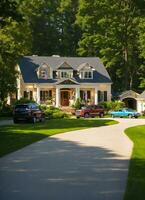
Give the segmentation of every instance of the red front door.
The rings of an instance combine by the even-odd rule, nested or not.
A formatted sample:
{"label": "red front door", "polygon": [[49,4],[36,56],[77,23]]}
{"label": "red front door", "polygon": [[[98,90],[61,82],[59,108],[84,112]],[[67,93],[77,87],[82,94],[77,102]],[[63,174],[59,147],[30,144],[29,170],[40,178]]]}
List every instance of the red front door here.
{"label": "red front door", "polygon": [[64,106],[69,106],[69,92],[67,91],[61,91],[61,105]]}

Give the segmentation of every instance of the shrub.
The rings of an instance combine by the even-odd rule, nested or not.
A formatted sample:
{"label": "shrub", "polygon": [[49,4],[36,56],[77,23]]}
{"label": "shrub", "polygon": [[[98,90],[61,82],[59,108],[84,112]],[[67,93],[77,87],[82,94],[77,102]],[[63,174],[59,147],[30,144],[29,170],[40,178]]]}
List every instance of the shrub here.
{"label": "shrub", "polygon": [[70,116],[66,113],[61,111],[57,112],[55,112],[52,114],[52,118],[55,119],[68,118]]}
{"label": "shrub", "polygon": [[124,102],[118,101],[110,101],[106,102],[102,102],[101,105],[103,105],[106,111],[115,111],[121,109],[125,106]]}
{"label": "shrub", "polygon": [[7,105],[3,105],[0,109],[0,117],[8,117],[12,116],[13,108],[11,105],[5,104]]}
{"label": "shrub", "polygon": [[77,98],[73,106],[74,108],[79,109],[81,108],[81,99],[79,98]]}
{"label": "shrub", "polygon": [[19,104],[28,103],[37,103],[33,100],[32,100],[25,98],[20,98],[20,99],[15,101],[15,105]]}

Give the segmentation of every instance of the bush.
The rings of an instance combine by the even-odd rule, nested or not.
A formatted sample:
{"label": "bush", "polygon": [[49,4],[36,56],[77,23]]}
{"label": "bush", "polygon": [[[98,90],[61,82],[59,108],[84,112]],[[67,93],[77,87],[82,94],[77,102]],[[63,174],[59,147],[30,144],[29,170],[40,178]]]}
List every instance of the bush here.
{"label": "bush", "polygon": [[102,102],[101,105],[105,106],[104,107],[107,112],[110,111],[115,111],[121,109],[125,106],[124,102],[118,101],[110,101],[106,102]]}
{"label": "bush", "polygon": [[1,106],[0,109],[0,117],[11,117],[13,112],[13,107],[11,106],[6,104],[6,105]]}
{"label": "bush", "polygon": [[33,100],[32,100],[25,98],[20,98],[20,99],[15,101],[15,105],[19,104],[30,103],[37,103]]}
{"label": "bush", "polygon": [[60,109],[53,106],[49,106],[49,107],[46,105],[40,105],[40,109],[44,111],[45,115],[48,119],[58,119],[63,118],[67,118],[70,116],[66,113],[61,111]]}
{"label": "bush", "polygon": [[75,109],[80,109],[81,107],[81,99],[79,98],[77,98],[73,106]]}
{"label": "bush", "polygon": [[66,113],[61,111],[57,112],[55,112],[52,114],[52,118],[55,119],[68,118],[70,116]]}

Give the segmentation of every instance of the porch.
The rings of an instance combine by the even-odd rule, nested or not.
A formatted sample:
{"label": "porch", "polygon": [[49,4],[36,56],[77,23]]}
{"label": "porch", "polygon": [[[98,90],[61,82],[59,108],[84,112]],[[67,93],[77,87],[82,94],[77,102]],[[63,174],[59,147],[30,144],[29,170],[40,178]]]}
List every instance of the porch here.
{"label": "porch", "polygon": [[54,105],[52,106],[61,107],[65,107],[72,106],[78,97],[79,99],[80,97],[82,104],[97,104],[104,101],[110,100],[111,96],[110,98],[109,94],[107,90],[99,90],[99,88],[95,87],[94,88],[88,87],[84,87],[64,86],[61,86],[57,87],[35,87],[32,88],[28,87],[23,90],[21,97],[23,97],[34,100],[39,104]]}

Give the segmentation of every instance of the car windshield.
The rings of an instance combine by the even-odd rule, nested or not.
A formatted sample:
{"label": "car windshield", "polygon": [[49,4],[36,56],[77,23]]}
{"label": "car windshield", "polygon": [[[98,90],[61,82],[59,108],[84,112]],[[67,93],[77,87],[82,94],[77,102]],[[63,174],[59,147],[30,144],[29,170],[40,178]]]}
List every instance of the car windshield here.
{"label": "car windshield", "polygon": [[16,105],[15,108],[17,110],[25,110],[29,108],[29,105]]}
{"label": "car windshield", "polygon": [[129,108],[125,110],[129,112],[134,112],[134,110]]}

